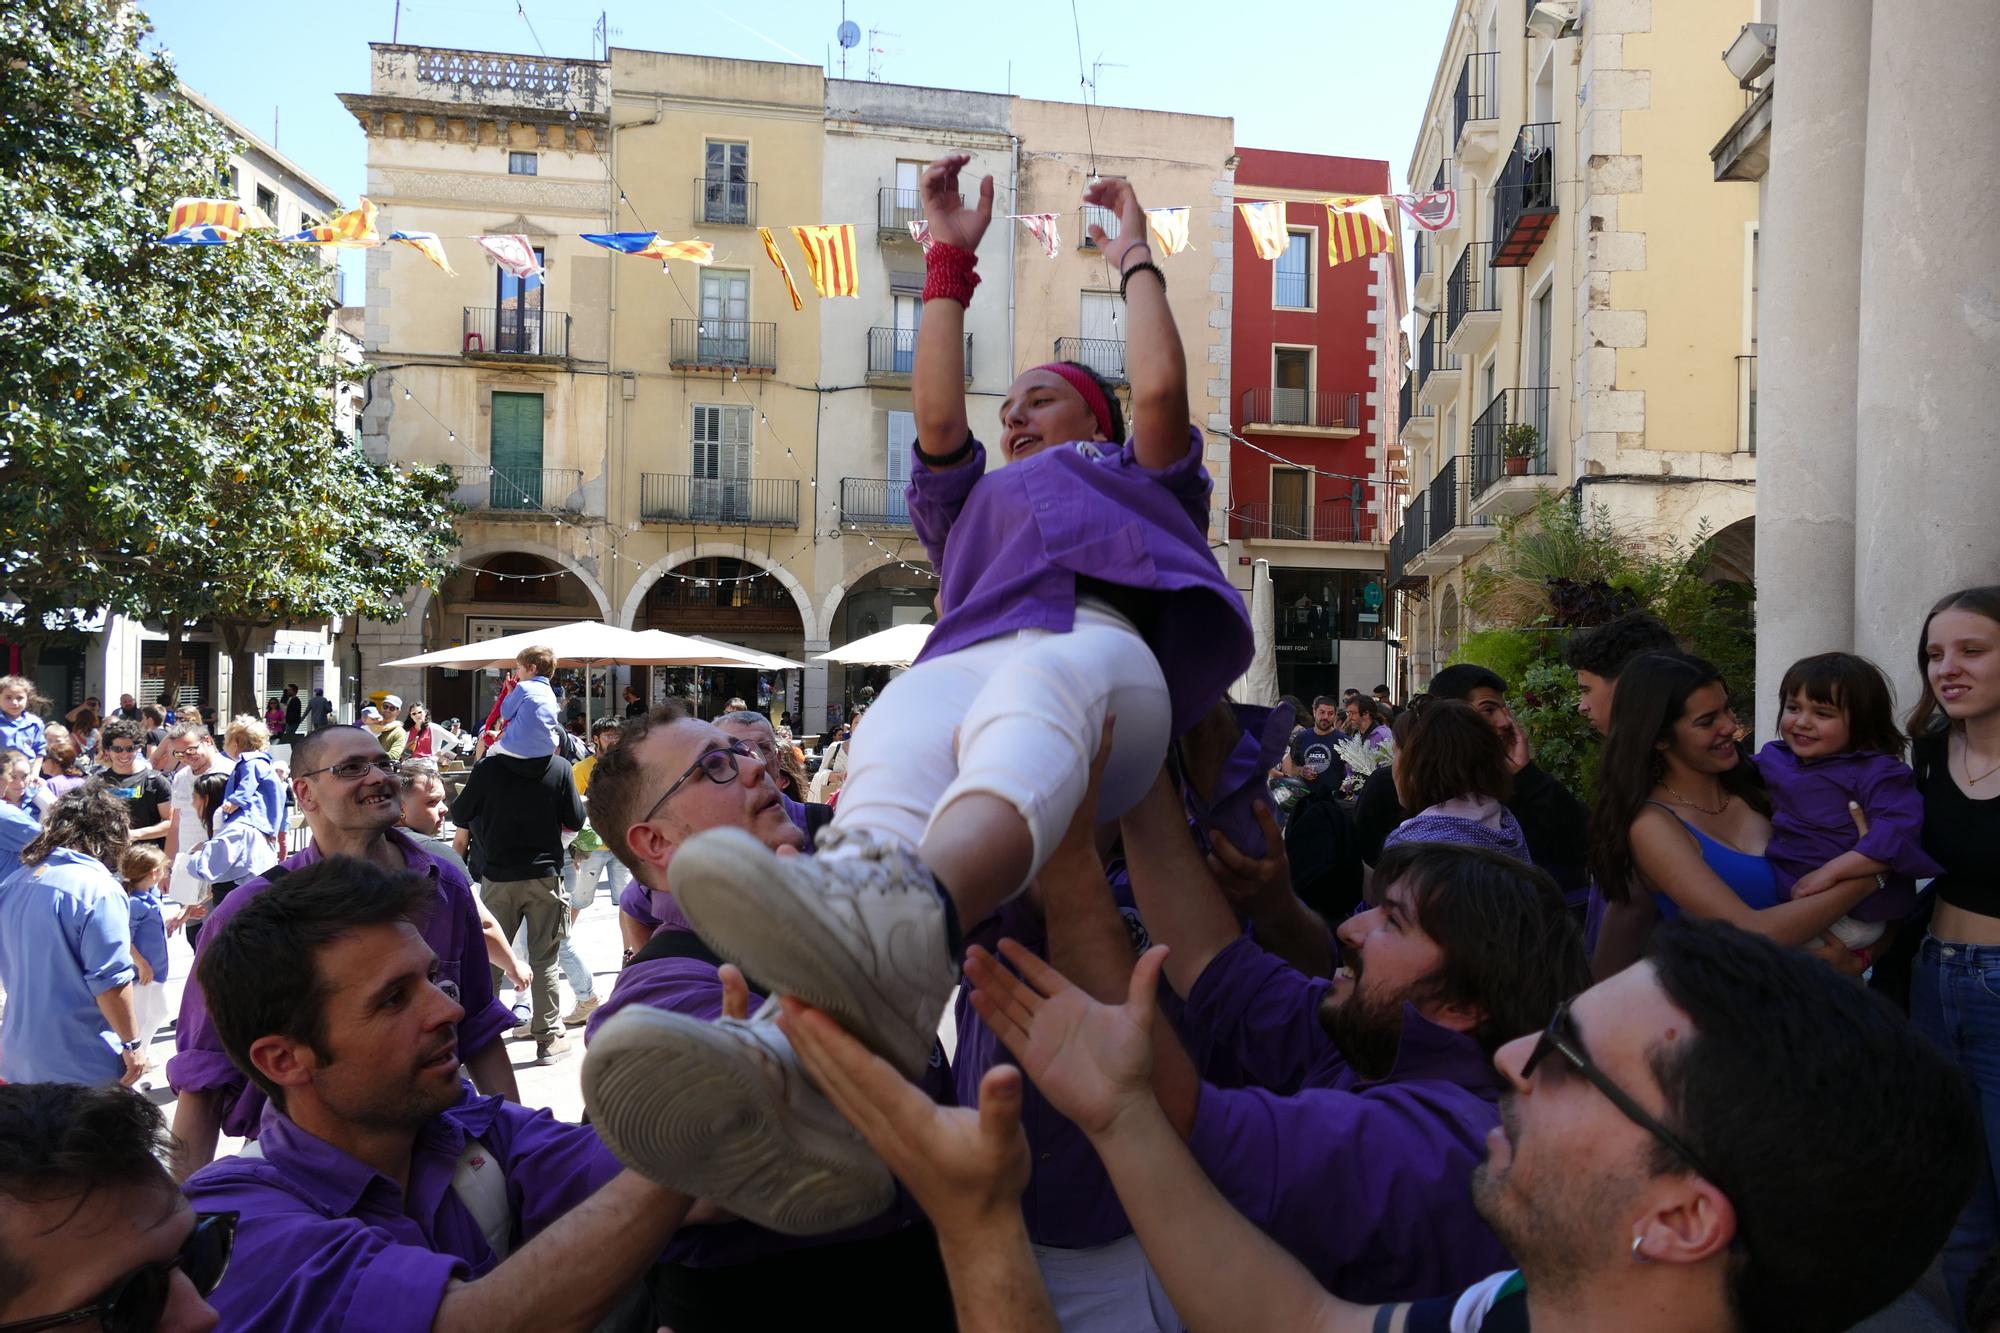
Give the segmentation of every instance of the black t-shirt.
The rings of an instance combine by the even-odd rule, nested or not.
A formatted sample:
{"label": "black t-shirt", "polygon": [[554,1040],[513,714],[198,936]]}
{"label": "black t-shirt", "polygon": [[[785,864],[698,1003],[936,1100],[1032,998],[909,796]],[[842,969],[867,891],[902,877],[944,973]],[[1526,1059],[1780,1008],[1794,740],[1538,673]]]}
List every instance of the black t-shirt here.
{"label": "black t-shirt", "polygon": [[166,737],[166,729],[162,727],[147,729],[143,742],[148,752],[158,747]]}
{"label": "black t-shirt", "polygon": [[1295,764],[1314,769],[1323,774],[1343,767],[1334,747],[1346,735],[1338,728],[1323,735],[1308,727],[1294,732],[1290,747],[1290,757]]}
{"label": "black t-shirt", "polygon": [[514,881],[558,876],[563,862],[562,832],[582,829],[587,816],[576,791],[569,761],[557,755],[528,759],[493,754],[476,764],[451,807],[452,822],[471,831],[480,877],[488,881]]}
{"label": "black t-shirt", "polygon": [[1916,782],[1924,803],[1923,848],[1945,871],[1935,882],[1936,900],[1981,915],[2000,916],[2000,870],[1992,850],[2000,836],[2000,798],[1976,800],[1966,795],[1950,772],[1948,732],[1941,731],[1918,739],[1913,752]]}
{"label": "black t-shirt", "polygon": [[[108,767],[102,767],[94,774],[104,781],[112,792],[126,802],[132,829],[138,829],[161,823],[163,818],[160,807],[170,807],[172,795],[171,783],[167,777],[150,768],[142,769],[128,776],[117,775]],[[165,842],[164,832],[146,841]]]}
{"label": "black t-shirt", "polygon": [[631,700],[625,706],[625,717],[634,718],[644,716],[648,711],[648,705],[642,700]]}

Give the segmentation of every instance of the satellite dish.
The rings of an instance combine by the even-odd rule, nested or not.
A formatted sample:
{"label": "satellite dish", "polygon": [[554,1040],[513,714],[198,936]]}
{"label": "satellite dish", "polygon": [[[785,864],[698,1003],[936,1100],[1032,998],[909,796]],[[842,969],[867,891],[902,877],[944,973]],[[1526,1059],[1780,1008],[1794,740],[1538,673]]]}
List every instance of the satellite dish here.
{"label": "satellite dish", "polygon": [[844,20],[837,29],[837,39],[840,46],[844,49],[852,49],[859,45],[861,37],[861,30],[856,22]]}

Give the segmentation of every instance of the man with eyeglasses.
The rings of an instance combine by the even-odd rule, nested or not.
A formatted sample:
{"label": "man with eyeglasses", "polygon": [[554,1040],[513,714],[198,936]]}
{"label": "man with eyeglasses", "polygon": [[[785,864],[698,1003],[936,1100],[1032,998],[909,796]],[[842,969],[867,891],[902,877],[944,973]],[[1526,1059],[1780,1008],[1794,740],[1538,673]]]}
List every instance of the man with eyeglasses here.
{"label": "man with eyeglasses", "polygon": [[208,836],[193,801],[194,780],[213,770],[228,772],[234,763],[217,749],[209,730],[198,722],[178,722],[168,730],[161,746],[172,766],[168,767],[173,821],[166,848],[170,859],[169,897],[186,908],[205,901],[208,889],[188,871],[189,856]]}
{"label": "man with eyeglasses", "polygon": [[[518,1101],[518,1088],[503,1040],[514,1016],[494,997],[477,908],[469,881],[461,870],[424,849],[415,837],[396,827],[402,815],[402,784],[393,762],[366,729],[336,724],[308,734],[292,747],[292,794],[312,836],[310,845],[263,877],[242,882],[211,914],[204,928],[203,942],[276,879],[327,856],[353,856],[386,869],[417,871],[431,882],[438,902],[423,926],[424,939],[439,959],[440,983],[466,1010],[458,1025],[458,1047],[466,1071],[480,1091]],[[213,1158],[220,1133],[255,1139],[266,1099],[230,1061],[209,1015],[201,986],[186,987],[176,1028],[176,1053],[168,1062],[168,1076],[178,1098],[173,1128],[181,1150],[175,1169],[183,1177]]]}
{"label": "man with eyeglasses", "polygon": [[[1155,949],[1135,968],[1124,1006],[1097,1004],[1050,966],[1006,950],[1018,978],[986,955],[968,961],[976,1008],[993,1023],[1037,1086],[1091,1138],[1176,1308],[1191,1327],[1334,1333],[1568,1333],[1615,1328],[1624,1333],[1845,1330],[1903,1293],[1928,1267],[1968,1194],[1985,1147],[1965,1081],[1885,1003],[1808,956],[1721,923],[1681,921],[1654,932],[1647,959],[1557,1007],[1545,1028],[1502,1045],[1493,1062],[1507,1088],[1471,1192],[1516,1265],[1433,1300],[1370,1307],[1341,1300],[1226,1201],[1186,1147],[1155,1090],[1152,993],[1164,958]],[[942,1119],[889,1079],[880,1061],[841,1038],[842,1059],[912,1111]],[[1325,1224],[1336,1227],[1349,1200],[1328,1196]]]}
{"label": "man with eyeglasses", "polygon": [[0,1333],[39,1333],[43,1330],[101,1329],[113,1333],[203,1333],[218,1326],[218,1315],[206,1301],[226,1272],[233,1241],[235,1217],[200,1213],[190,1207],[161,1163],[170,1143],[161,1113],[150,1101],[128,1090],[63,1083],[0,1084]]}
{"label": "man with eyeglasses", "polygon": [[[674,709],[624,721],[618,746],[598,756],[587,791],[591,826],[649,893],[659,929],[621,973],[611,995],[590,1019],[584,1081],[586,1104],[592,1106],[610,1058],[622,1047],[648,1058],[647,1031],[658,1024],[684,1025],[699,1038],[699,1055],[658,1072],[675,1080],[721,1076],[731,1088],[751,1088],[760,1106],[784,1105],[788,1115],[758,1114],[758,1128],[746,1134],[720,1117],[674,1130],[712,1140],[710,1193],[732,1197],[743,1223],[687,1229],[670,1244],[656,1286],[658,1321],[685,1333],[822,1323],[826,1309],[866,1308],[872,1325],[884,1328],[951,1327],[951,1305],[934,1238],[909,1207],[897,1204],[890,1175],[803,1076],[784,1038],[766,1016],[745,1021],[750,1006],[763,998],[754,980],[740,1010],[726,1006],[720,960],[695,936],[666,890],[668,866],[679,845],[700,832],[719,827],[743,828],[773,850],[801,851],[805,836],[781,803],[769,769],[754,745]],[[939,1049],[922,1085],[927,1095],[949,1097],[950,1072]],[[648,1132],[644,1124],[594,1122],[615,1149],[621,1131]],[[736,1079],[745,1066],[756,1071],[755,1080]]]}
{"label": "man with eyeglasses", "polygon": [[144,750],[144,726],[137,720],[119,717],[105,723],[101,729],[100,752],[107,762],[99,774],[115,794],[126,803],[131,824],[131,843],[156,843],[165,851],[172,825],[172,787],[167,777],[148,766]]}

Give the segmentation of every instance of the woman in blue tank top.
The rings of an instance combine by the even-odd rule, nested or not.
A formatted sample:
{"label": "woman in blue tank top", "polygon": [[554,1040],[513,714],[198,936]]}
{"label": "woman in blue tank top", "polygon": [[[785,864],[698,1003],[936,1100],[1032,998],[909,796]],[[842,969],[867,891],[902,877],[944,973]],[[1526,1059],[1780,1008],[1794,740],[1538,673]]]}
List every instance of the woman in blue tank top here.
{"label": "woman in blue tank top", "polygon": [[1648,654],[1635,659],[1620,676],[1602,759],[1592,823],[1592,872],[1623,927],[1606,922],[1592,966],[1600,978],[1635,962],[1650,920],[1684,914],[1727,922],[1789,945],[1805,945],[1834,965],[1859,975],[1861,960],[1821,932],[1877,887],[1873,878],[1844,881],[1824,893],[1794,902],[1781,901],[1773,869],[1763,855],[1771,837],[1770,811],[1753,765],[1744,761],[1736,742],[1737,723],[1718,670],[1702,659],[1679,654]]}

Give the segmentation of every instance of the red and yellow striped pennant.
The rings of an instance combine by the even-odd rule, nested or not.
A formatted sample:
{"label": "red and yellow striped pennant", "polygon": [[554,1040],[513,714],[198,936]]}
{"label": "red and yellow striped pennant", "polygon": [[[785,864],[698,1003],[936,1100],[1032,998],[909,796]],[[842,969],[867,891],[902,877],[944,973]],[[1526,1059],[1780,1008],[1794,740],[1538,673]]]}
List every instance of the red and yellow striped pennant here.
{"label": "red and yellow striped pennant", "polygon": [[758,233],[767,254],[782,276],[790,301],[795,312],[802,310],[802,298],[788,267],[776,245],[772,231],[767,227],[758,227]]}
{"label": "red and yellow striped pennant", "polygon": [[664,263],[671,260],[679,260],[705,266],[712,263],[714,255],[713,243],[697,239],[675,242],[657,238],[635,253],[640,256],[660,259]]}
{"label": "red and yellow striped pennant", "polygon": [[1327,256],[1330,266],[1380,253],[1395,251],[1395,235],[1382,196],[1343,196],[1325,200],[1328,221]]}
{"label": "red and yellow striped pennant", "polygon": [[792,226],[791,231],[802,248],[815,289],[823,297],[859,297],[859,289],[855,247],[855,229],[853,224],[818,224],[807,226]]}
{"label": "red and yellow striped pennant", "polygon": [[363,196],[356,208],[344,212],[324,223],[281,238],[286,242],[302,244],[331,244],[341,246],[375,246],[383,243],[377,231],[377,206]]}

